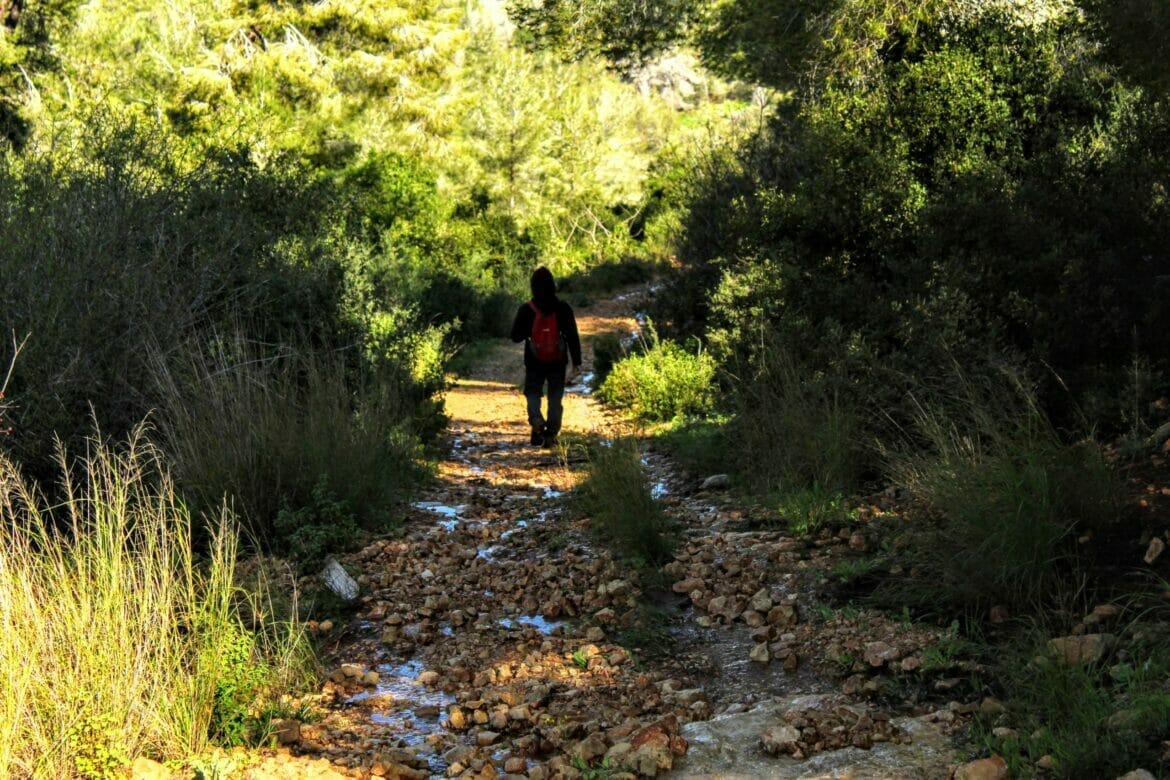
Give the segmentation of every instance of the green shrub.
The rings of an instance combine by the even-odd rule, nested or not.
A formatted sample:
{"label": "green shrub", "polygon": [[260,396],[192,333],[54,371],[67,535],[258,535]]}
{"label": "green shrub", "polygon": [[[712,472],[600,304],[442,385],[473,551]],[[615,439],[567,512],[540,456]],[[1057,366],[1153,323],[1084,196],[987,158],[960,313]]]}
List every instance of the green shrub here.
{"label": "green shrub", "polygon": [[660,503],[653,498],[642,464],[638,441],[631,436],[610,442],[604,442],[591,449],[588,477],[579,487],[576,499],[578,506],[593,522],[593,527],[619,556],[639,566],[658,566],[670,560],[675,542],[670,524]]}
{"label": "green shrub", "polygon": [[275,535],[280,545],[285,550],[306,569],[318,569],[329,553],[350,549],[358,539],[359,529],[353,512],[346,502],[337,499],[330,487],[327,475],[322,475],[312,490],[310,504],[294,510],[286,506],[277,513],[274,525]]}
{"label": "green shrub", "polygon": [[410,382],[391,371],[355,379],[339,356],[309,353],[268,354],[259,346],[238,340],[219,343],[213,350],[172,367],[158,360],[155,377],[163,403],[157,420],[180,483],[203,506],[218,506],[226,497],[242,515],[250,532],[271,550],[308,554],[314,559],[329,551],[327,545],[351,540],[347,525],[316,536],[306,531],[294,539],[296,524],[276,521],[281,511],[319,516],[325,507],[346,506],[343,514],[367,530],[389,529],[394,505],[402,500],[422,474],[417,458],[418,439],[412,431],[415,409],[406,392]]}
{"label": "green shrub", "polygon": [[729,418],[722,415],[704,419],[679,420],[656,434],[655,441],[665,447],[675,462],[692,474],[706,476],[729,471],[729,466],[735,466],[728,454],[733,451],[734,436],[730,429]]}
{"label": "green shrub", "polygon": [[921,571],[894,589],[911,601],[962,608],[984,608],[999,602],[1021,610],[1039,605],[1069,579],[1076,564],[1076,536],[1084,530],[1103,527],[1117,520],[1120,503],[1120,483],[1093,442],[1065,444],[1039,408],[1031,391],[1010,374],[978,383],[959,377],[945,398],[919,406],[915,434],[889,456],[891,479],[938,518],[938,525],[915,536],[914,546]]}
{"label": "green shrub", "polygon": [[597,393],[604,401],[628,412],[641,421],[668,421],[680,416],[703,414],[712,410],[716,394],[714,360],[704,352],[693,354],[673,342],[659,340],[656,335],[652,335],[651,340],[644,352],[630,355],[616,363]]}
{"label": "green shrub", "polygon": [[593,367],[594,373],[594,387],[598,388],[602,386],[614,367],[627,353],[622,336],[616,333],[604,333],[595,337],[592,342],[594,357]]}

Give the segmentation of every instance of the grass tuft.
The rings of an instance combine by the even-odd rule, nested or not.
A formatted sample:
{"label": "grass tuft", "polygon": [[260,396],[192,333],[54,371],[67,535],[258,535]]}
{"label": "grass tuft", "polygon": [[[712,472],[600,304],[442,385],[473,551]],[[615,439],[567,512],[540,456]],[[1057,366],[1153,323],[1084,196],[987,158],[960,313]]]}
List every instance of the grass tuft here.
{"label": "grass tuft", "polygon": [[[121,777],[127,762],[140,754],[167,761],[197,754],[236,719],[242,723],[258,699],[296,681],[309,656],[299,625],[266,617],[263,626],[245,625],[240,613],[241,595],[233,584],[237,553],[237,527],[225,511],[210,521],[209,545],[200,559],[193,553],[191,516],[179,500],[155,450],[139,431],[124,445],[116,448],[93,437],[85,457],[70,471],[64,451],[59,454],[62,501],[49,510],[10,460],[0,457],[0,615],[0,658],[6,681],[0,689],[0,776]],[[264,614],[258,600],[249,606],[253,615]],[[246,670],[249,680],[241,684],[237,676]]]}
{"label": "grass tuft", "polygon": [[982,609],[999,602],[1018,612],[1041,605],[1071,581],[1077,567],[1075,539],[1081,531],[1105,526],[1116,520],[1120,506],[1121,486],[1097,447],[1090,442],[1066,444],[1036,404],[1033,394],[1016,378],[1008,375],[979,383],[960,378],[957,392],[930,404],[919,404],[915,418],[916,433],[889,457],[892,480],[939,519],[935,527],[918,535],[913,546],[921,575],[901,583],[901,596],[909,601]]}
{"label": "grass tuft", "polygon": [[649,482],[643,470],[637,439],[625,436],[609,443],[603,442],[591,451],[588,477],[579,487],[576,501],[584,513],[592,519],[595,529],[619,556],[638,566],[659,566],[670,560],[675,543],[668,520],[660,503],[652,497]]}

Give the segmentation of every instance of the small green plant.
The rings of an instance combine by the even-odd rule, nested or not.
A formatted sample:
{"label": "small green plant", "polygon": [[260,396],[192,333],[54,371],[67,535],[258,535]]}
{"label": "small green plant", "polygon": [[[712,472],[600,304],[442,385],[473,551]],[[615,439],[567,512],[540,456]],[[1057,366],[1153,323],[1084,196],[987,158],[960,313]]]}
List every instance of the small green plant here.
{"label": "small green plant", "polygon": [[1166,722],[1170,722],[1170,695],[1164,688],[1165,675],[1170,668],[1170,655],[1161,641],[1133,649],[1145,659],[1140,664],[1124,665],[1116,677],[1105,664],[1071,665],[1057,663],[1047,658],[1041,638],[1036,645],[1025,640],[1002,654],[998,669],[1001,684],[1012,693],[1009,715],[1019,737],[1003,739],[992,734],[993,722],[981,723],[984,742],[1006,757],[1014,774],[1030,775],[1039,757],[1049,755],[1056,761],[1052,775],[1061,778],[1115,777],[1137,766],[1160,766]]}
{"label": "small green plant", "polygon": [[589,657],[587,653],[583,649],[579,648],[572,653],[571,658],[572,662],[578,667],[585,670],[588,667]]}
{"label": "small green plant", "polygon": [[621,336],[616,333],[603,333],[593,338],[593,346],[594,360],[593,364],[594,376],[594,387],[598,388],[602,386],[616,364],[626,355],[627,351],[623,344]]}
{"label": "small green plant", "polygon": [[85,716],[68,728],[65,735],[68,748],[73,756],[73,762],[78,775],[89,780],[112,780],[123,777],[130,762],[129,754],[125,744],[122,724],[116,722],[112,714],[105,713]]}
{"label": "small green plant", "polygon": [[655,441],[662,444],[676,462],[692,474],[705,475],[724,473],[740,465],[728,459],[727,454],[734,440],[734,433],[730,428],[730,418],[720,415],[713,415],[703,419],[678,419],[665,429],[656,431]]}
{"label": "small green plant", "polygon": [[615,770],[607,759],[602,759],[596,766],[592,766],[579,756],[574,756],[571,761],[571,765],[580,773],[581,780],[608,780],[612,777]]}
{"label": "small green plant", "polygon": [[846,673],[851,671],[859,659],[851,653],[846,652],[839,655],[833,656],[831,659],[837,666],[839,670]]}
{"label": "small green plant", "polygon": [[962,639],[959,632],[959,625],[956,620],[950,626],[946,635],[935,643],[923,649],[921,653],[923,663],[921,668],[923,672],[927,672],[950,669],[971,649],[971,644]]}
{"label": "small green plant", "polygon": [[849,518],[844,502],[844,497],[838,492],[828,492],[818,483],[814,483],[808,487],[791,492],[781,497],[778,508],[780,515],[787,523],[788,530],[799,536],[813,535],[828,525],[842,522]]}
{"label": "small green plant", "polygon": [[581,511],[593,520],[593,527],[606,542],[612,546],[616,554],[639,567],[661,565],[671,558],[674,542],[672,527],[659,502],[652,497],[648,481],[642,467],[640,452],[636,438],[627,437],[599,444],[591,451],[588,477],[578,488],[575,501]]}
{"label": "small green plant", "polygon": [[352,546],[358,538],[359,530],[355,516],[346,502],[337,498],[331,489],[327,475],[322,475],[313,487],[310,504],[294,511],[286,507],[277,514],[274,530],[287,546],[288,552],[307,570],[318,569],[329,553],[342,551]]}
{"label": "small green plant", "polygon": [[831,577],[843,583],[849,584],[867,577],[877,569],[877,562],[871,558],[849,558],[840,560],[833,568]]}
{"label": "small green plant", "polygon": [[254,638],[240,627],[232,627],[228,632],[229,638],[218,647],[219,657],[216,661],[221,669],[216,684],[211,724],[211,736],[216,743],[227,746],[238,746],[250,743],[257,723],[253,713],[262,689],[267,682],[268,668],[258,660]]}
{"label": "small green plant", "polygon": [[651,329],[651,335],[643,351],[628,356],[616,363],[597,393],[603,401],[626,411],[639,420],[650,422],[669,421],[681,416],[702,415],[712,410],[714,404],[716,367],[713,357],[700,350],[693,354],[674,342],[662,341]]}
{"label": "small green plant", "polygon": [[811,489],[825,498],[853,489],[861,469],[863,433],[850,382],[842,371],[804,365],[772,336],[767,336],[754,364],[741,370],[751,372],[749,378],[732,384],[731,400],[735,415],[728,430],[737,469],[747,486],[760,493],[795,493]]}

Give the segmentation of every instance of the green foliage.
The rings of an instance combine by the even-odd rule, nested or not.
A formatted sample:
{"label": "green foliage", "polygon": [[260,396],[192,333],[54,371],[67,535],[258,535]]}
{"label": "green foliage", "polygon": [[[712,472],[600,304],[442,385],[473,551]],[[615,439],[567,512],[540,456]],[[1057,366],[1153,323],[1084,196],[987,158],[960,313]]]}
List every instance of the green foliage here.
{"label": "green foliage", "polygon": [[692,354],[674,342],[660,340],[654,333],[642,352],[629,355],[615,364],[597,392],[602,400],[628,412],[637,419],[645,421],[668,421],[680,416],[704,414],[712,409],[715,397],[715,363],[709,354],[701,351]]}
{"label": "green foliage", "polygon": [[940,517],[940,525],[932,531],[915,535],[912,545],[920,570],[913,580],[889,584],[902,600],[917,606],[948,604],[959,609],[978,609],[1001,603],[1019,611],[1044,603],[1073,578],[1077,535],[1086,530],[1103,528],[1116,521],[1120,506],[1121,486],[1098,448],[1090,442],[1067,445],[1043,415],[1029,389],[1009,375],[995,383],[962,383],[959,395],[949,388],[946,396],[920,406],[913,436],[890,457],[891,476],[917,501]]}
{"label": "green foliage", "polygon": [[1008,760],[1014,773],[1027,774],[1042,755],[1050,755],[1056,760],[1052,776],[1060,778],[1111,777],[1131,770],[1137,766],[1159,766],[1165,725],[1170,715],[1170,697],[1162,685],[1170,663],[1164,644],[1143,642],[1133,649],[1135,661],[1106,668],[1102,665],[1072,666],[1057,664],[1047,658],[1042,646],[1025,645],[1003,655],[998,670],[1013,699],[1009,713],[1018,736],[996,737],[990,733],[992,724],[984,724],[984,741]]}
{"label": "green foliage", "polygon": [[312,490],[310,504],[294,510],[286,507],[278,511],[274,524],[274,531],[279,546],[285,549],[307,570],[318,569],[329,552],[339,552],[351,548],[357,539],[359,530],[354,514],[346,502],[337,500],[330,488],[327,476],[322,475]]}
{"label": "green foliage", "polygon": [[74,767],[78,775],[89,780],[111,780],[124,777],[130,761],[126,747],[122,742],[122,728],[110,713],[102,713],[82,717],[65,731],[65,740],[73,757]]}
{"label": "green foliage", "polygon": [[645,61],[680,40],[688,26],[698,14],[701,4],[695,0],[667,0],[655,3],[633,2],[626,0],[587,0],[583,2],[569,2],[565,0],[508,0],[508,14],[522,32],[522,40],[535,47],[548,47],[561,51],[568,59],[578,59],[591,55],[600,55],[616,65],[627,66]]}
{"label": "green foliage", "polygon": [[624,344],[622,335],[615,333],[604,333],[592,338],[592,347],[594,354],[593,368],[594,372],[594,387],[600,387],[606,380],[616,364],[627,355],[627,350]]}
{"label": "green foliage", "polygon": [[1037,402],[1061,429],[1083,427],[1082,412],[1101,433],[1117,431],[1133,416],[1128,370],[1136,361],[1146,367],[1149,388],[1166,386],[1169,313],[1164,296],[1142,293],[1166,275],[1167,207],[1160,182],[1167,173],[1167,107],[1117,78],[1100,56],[1100,31],[1062,4],[891,3],[873,0],[789,4],[778,14],[771,4],[735,0],[717,5],[699,37],[712,61],[771,85],[803,87],[760,131],[730,149],[713,150],[695,174],[678,255],[687,265],[655,314],[671,335],[702,334],[728,374],[738,422],[737,452],[782,489],[818,482],[833,491],[876,472],[868,442],[888,437],[890,420],[907,421],[904,399],[921,382],[932,382],[941,361],[986,367],[988,353],[1006,356],[1040,379]]}
{"label": "green foliage", "polygon": [[217,648],[220,671],[216,683],[210,727],[211,738],[219,745],[236,746],[247,744],[254,722],[252,711],[267,680],[268,670],[258,659],[254,639],[240,627],[231,626],[222,644]]}
{"label": "green foliage", "polygon": [[655,441],[665,447],[674,461],[691,473],[697,475],[709,475],[727,472],[730,464],[728,454],[731,450],[734,435],[730,427],[728,418],[716,416],[704,419],[677,419],[672,425],[656,434]]}
{"label": "green foliage", "polygon": [[577,667],[583,669],[587,668],[589,658],[584,649],[577,649],[572,654],[572,661]]}
{"label": "green foliage", "polygon": [[8,457],[1,457],[0,532],[6,563],[0,570],[0,597],[6,630],[0,633],[0,665],[6,672],[0,693],[0,774],[7,776],[121,778],[132,757],[145,754],[167,761],[202,752],[213,734],[234,740],[245,713],[256,702],[261,678],[270,697],[288,691],[303,681],[307,658],[303,630],[288,616],[256,609],[264,594],[236,588],[238,527],[225,511],[205,520],[206,543],[196,558],[192,517],[174,490],[158,450],[144,440],[141,428],[126,443],[113,444],[96,435],[87,442],[85,457],[75,461],[60,453],[58,500],[46,507],[47,486],[28,484]]}
{"label": "green foliage", "polygon": [[1170,8],[1157,0],[1087,0],[1082,4],[1090,19],[1101,27],[1101,34],[1110,60],[1119,63],[1125,73],[1148,87],[1156,94],[1165,95],[1170,86],[1170,51],[1167,44],[1170,34]]}
{"label": "green foliage", "polygon": [[670,523],[658,501],[653,498],[642,464],[637,439],[629,437],[603,443],[591,449],[588,476],[578,489],[576,500],[581,511],[592,520],[593,527],[619,556],[638,566],[656,567],[670,560],[675,542]]}
{"label": "green foliage", "polygon": [[849,518],[841,493],[827,492],[819,483],[815,482],[807,487],[787,493],[780,498],[777,509],[780,515],[785,521],[790,532],[799,536],[813,536],[824,527],[840,523]]}

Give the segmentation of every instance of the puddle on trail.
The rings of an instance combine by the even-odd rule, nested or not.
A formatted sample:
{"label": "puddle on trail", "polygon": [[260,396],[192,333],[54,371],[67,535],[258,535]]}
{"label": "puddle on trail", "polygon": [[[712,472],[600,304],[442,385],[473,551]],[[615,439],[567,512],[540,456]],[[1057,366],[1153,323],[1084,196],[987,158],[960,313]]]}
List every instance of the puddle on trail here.
{"label": "puddle on trail", "polygon": [[476,552],[476,558],[482,560],[489,562],[494,562],[499,559],[497,557],[501,550],[502,549],[500,545],[493,545],[489,547],[480,549]]}
{"label": "puddle on trail", "polygon": [[705,659],[708,676],[700,682],[717,710],[731,704],[752,702],[772,697],[829,692],[833,688],[810,673],[799,669],[796,673],[786,673],[781,662],[762,664],[750,660],[750,653],[754,644],[748,632],[743,626],[706,628],[699,626],[687,617],[671,628],[675,652]]}
{"label": "puddle on trail", "polygon": [[433,501],[425,501],[412,504],[413,508],[431,512],[446,518],[453,519],[459,518],[463,512],[467,510],[467,505],[460,505],[452,506]]}
{"label": "puddle on trail", "polygon": [[[385,664],[375,667],[381,678],[373,690],[358,693],[347,700],[351,705],[368,701],[373,710],[370,715],[371,721],[383,727],[387,736],[397,739],[407,746],[422,746],[430,735],[442,733],[441,716],[454,701],[455,697],[440,690],[428,688],[417,681],[424,668],[421,661],[412,660],[398,664]],[[427,758],[431,773],[441,775],[445,774],[446,764],[439,755],[424,752],[419,755]]]}
{"label": "puddle on trail", "polygon": [[507,530],[500,534],[499,538],[502,542],[519,532],[519,531],[528,527],[528,521],[521,519],[516,522],[514,528]]}
{"label": "puddle on trail", "polygon": [[578,393],[584,395],[591,395],[593,392],[593,384],[595,376],[595,372],[589,371],[583,373],[577,382],[566,387],[566,391]]}
{"label": "puddle on trail", "polygon": [[524,615],[514,618],[501,618],[497,624],[506,629],[519,630],[529,627],[535,628],[542,634],[549,635],[558,629],[564,628],[568,625],[566,621],[550,620],[538,615]]}

